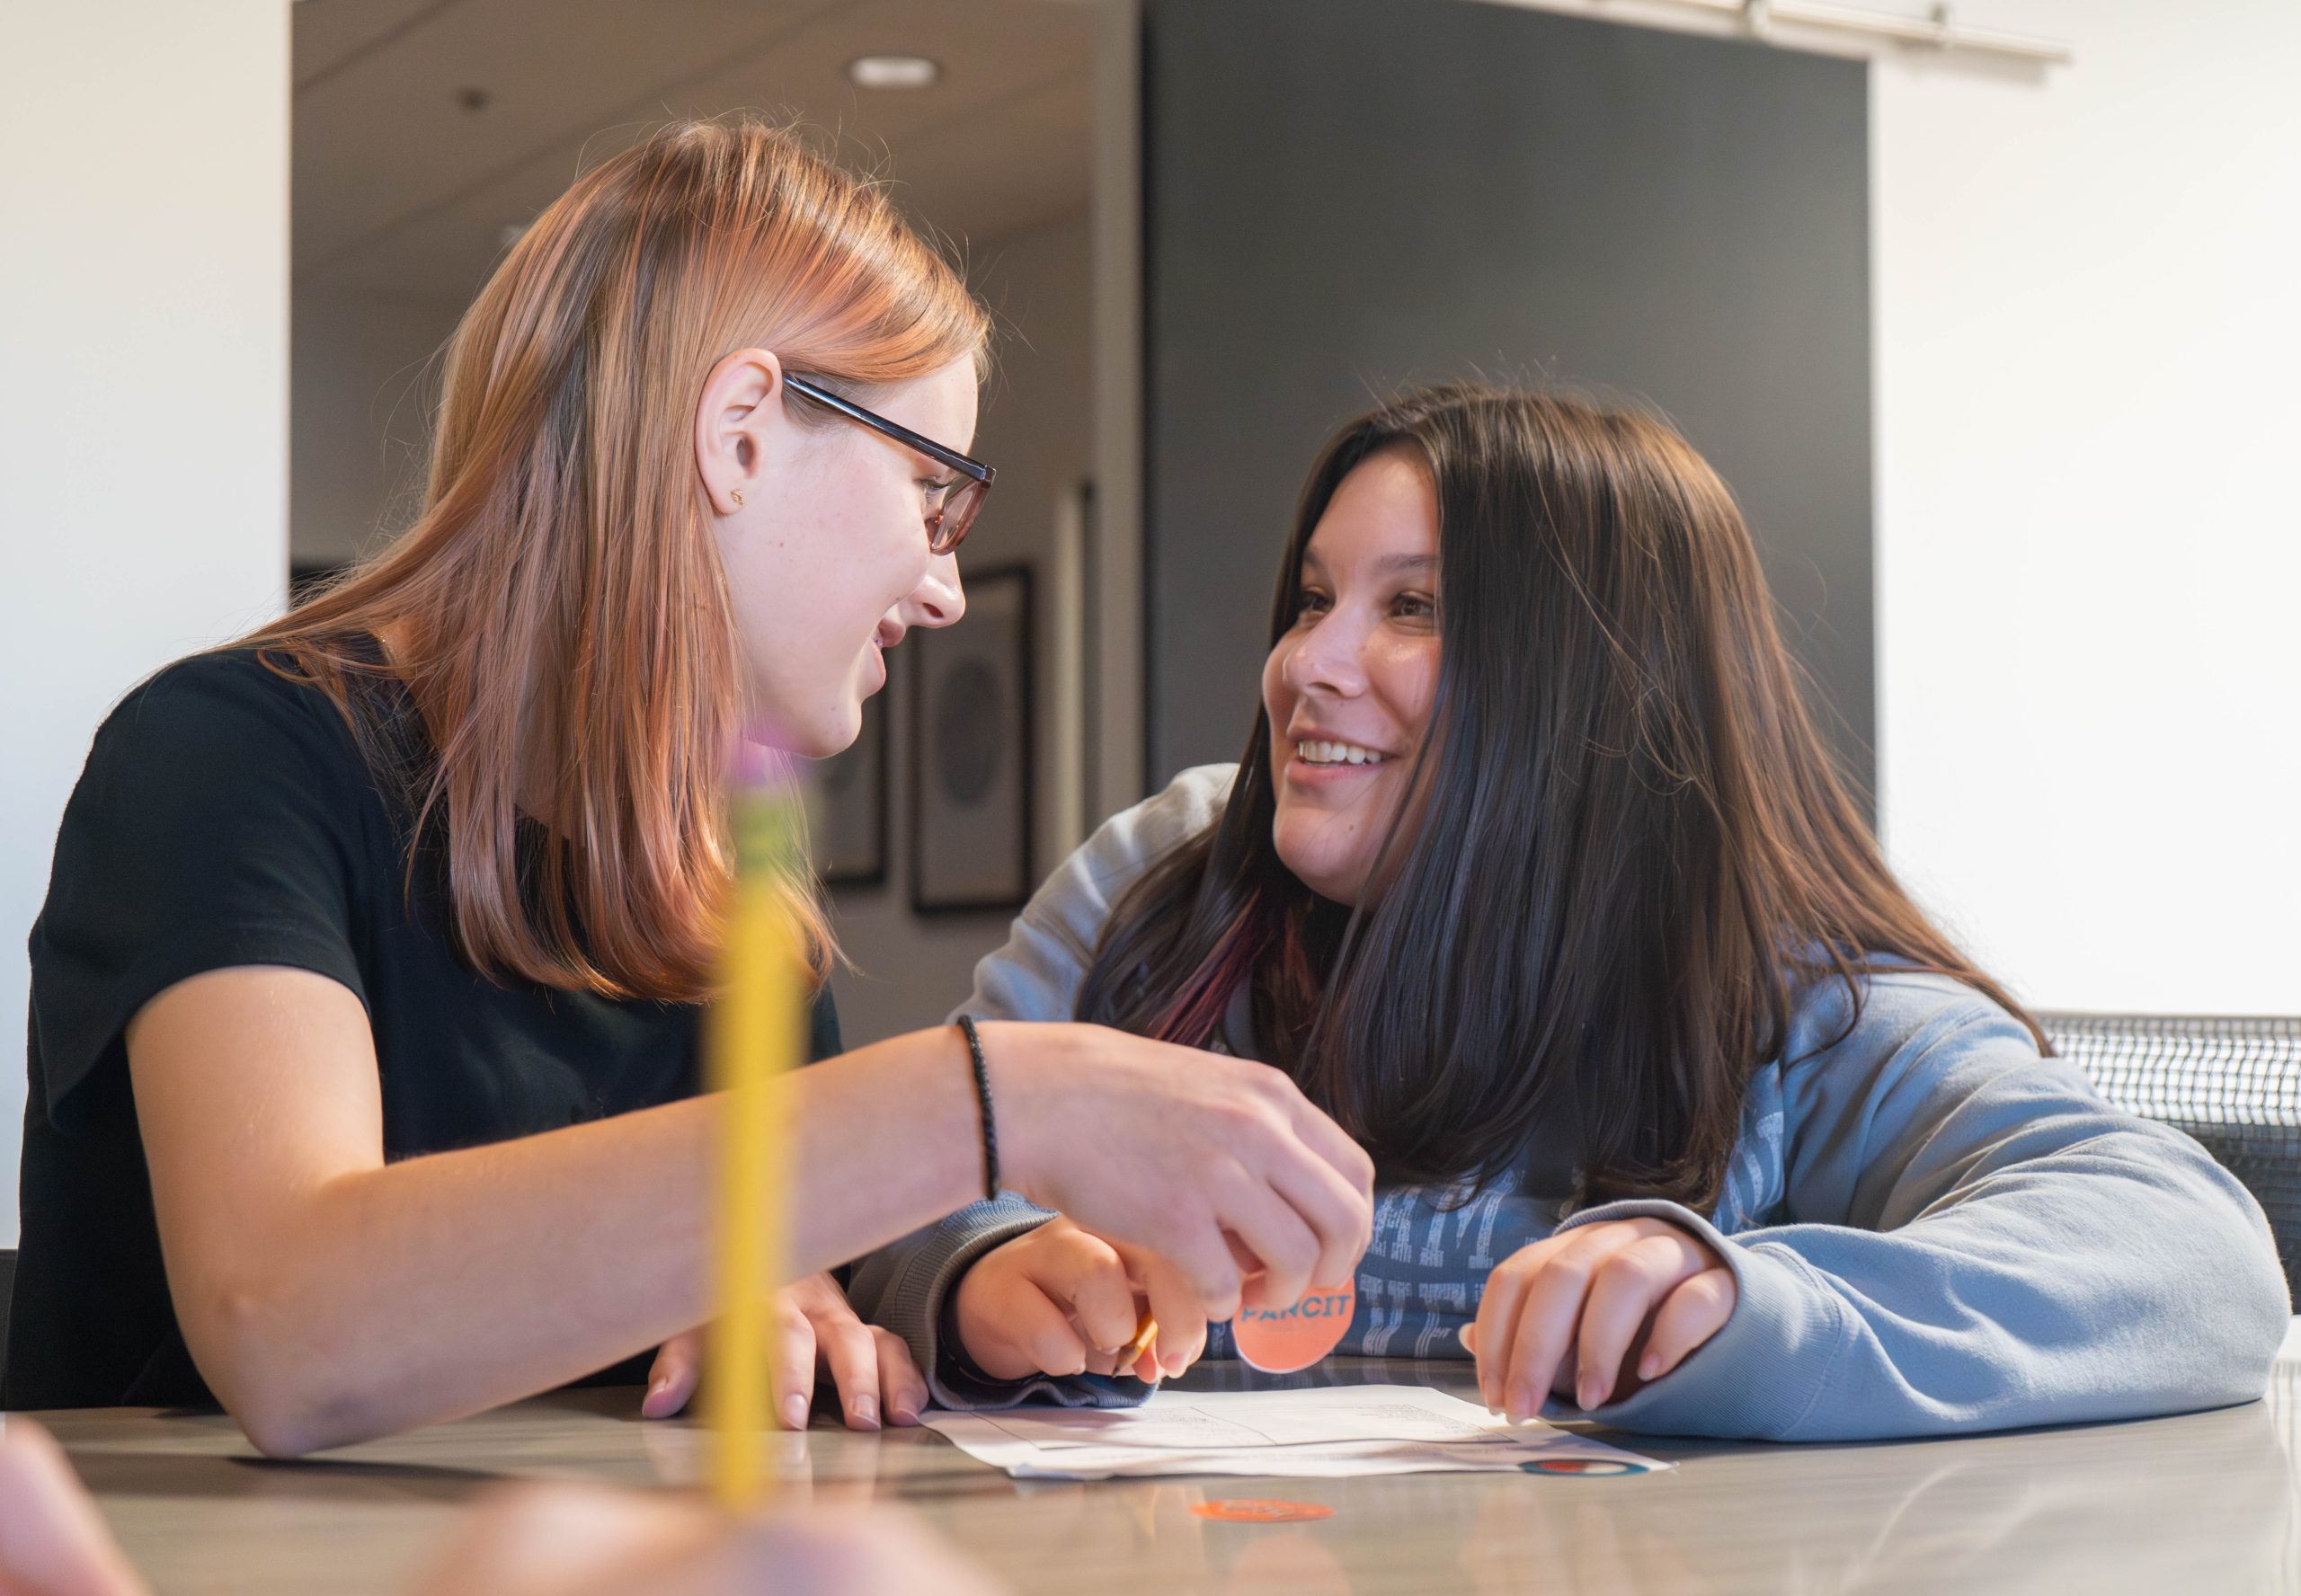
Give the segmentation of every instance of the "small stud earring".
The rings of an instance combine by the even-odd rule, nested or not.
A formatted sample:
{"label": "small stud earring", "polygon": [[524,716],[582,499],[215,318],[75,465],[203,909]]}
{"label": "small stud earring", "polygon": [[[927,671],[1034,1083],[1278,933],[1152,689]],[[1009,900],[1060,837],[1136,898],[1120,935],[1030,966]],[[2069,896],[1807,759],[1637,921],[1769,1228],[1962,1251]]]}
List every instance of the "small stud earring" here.
{"label": "small stud earring", "polygon": [[742,506],[744,502],[743,492],[740,490],[731,490],[730,496],[734,503],[739,507]]}

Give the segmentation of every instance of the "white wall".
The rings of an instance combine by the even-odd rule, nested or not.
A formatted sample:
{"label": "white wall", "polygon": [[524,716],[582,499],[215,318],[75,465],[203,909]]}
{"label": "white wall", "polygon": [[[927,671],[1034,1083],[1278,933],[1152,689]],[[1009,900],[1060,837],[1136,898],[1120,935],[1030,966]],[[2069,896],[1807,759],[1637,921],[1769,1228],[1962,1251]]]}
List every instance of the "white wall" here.
{"label": "white wall", "polygon": [[[106,0],[106,4],[22,4],[0,10],[0,540],[5,562],[0,590],[0,1012],[13,1033],[28,1004],[24,940],[43,897],[58,820],[97,723],[117,696],[159,664],[266,619],[283,593],[286,559],[289,22],[286,0]],[[24,1076],[13,1064],[0,1074],[0,1235],[15,1236],[17,1148]]]}
{"label": "white wall", "polygon": [[2301,453],[2301,8],[2283,0],[1976,0],[1962,19],[2067,40],[2075,62],[2036,75],[1960,69],[1925,56],[1890,55],[1874,67],[1873,134],[1881,811],[1888,850],[1908,878],[2027,998],[2049,1006],[2301,1015],[2301,505],[2292,481]]}

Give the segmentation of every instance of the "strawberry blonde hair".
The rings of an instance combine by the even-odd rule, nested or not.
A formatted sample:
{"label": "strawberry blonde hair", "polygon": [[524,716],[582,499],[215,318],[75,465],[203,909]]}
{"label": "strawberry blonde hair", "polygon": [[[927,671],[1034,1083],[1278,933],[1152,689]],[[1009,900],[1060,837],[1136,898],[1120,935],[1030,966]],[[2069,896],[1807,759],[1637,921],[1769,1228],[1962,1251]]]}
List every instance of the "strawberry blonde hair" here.
{"label": "strawberry blonde hair", "polygon": [[[330,693],[382,775],[405,779],[422,851],[443,848],[449,934],[463,956],[482,973],[621,998],[697,1001],[708,994],[731,863],[723,778],[743,716],[743,656],[692,446],[695,409],[708,373],[727,352],[755,345],[777,351],[786,367],[858,395],[986,354],[988,319],[955,270],[901,219],[879,189],[806,150],[792,131],[748,119],[671,124],[583,176],[528,228],[466,312],[448,347],[428,486],[413,527],[333,587],[236,643]],[[393,772],[355,678],[380,673],[404,684],[431,746],[421,769]],[[810,935],[819,979],[835,951],[812,879],[784,884]],[[548,839],[521,865],[518,825],[523,812],[545,820]],[[388,627],[396,657],[379,666],[366,638]],[[829,424],[795,403],[794,419]]]}

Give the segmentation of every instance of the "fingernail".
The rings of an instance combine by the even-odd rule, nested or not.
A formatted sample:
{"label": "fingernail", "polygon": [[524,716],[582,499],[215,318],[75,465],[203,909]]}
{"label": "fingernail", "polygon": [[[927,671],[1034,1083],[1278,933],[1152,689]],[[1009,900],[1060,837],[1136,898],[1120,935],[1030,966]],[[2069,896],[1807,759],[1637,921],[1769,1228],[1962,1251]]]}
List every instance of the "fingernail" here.
{"label": "fingernail", "polygon": [[1578,1405],[1586,1411],[1598,1406],[1603,1394],[1599,1381],[1594,1377],[1586,1377],[1577,1383],[1577,1398]]}
{"label": "fingernail", "polygon": [[1641,1359],[1638,1372],[1641,1380],[1651,1380],[1658,1375],[1661,1370],[1661,1359],[1657,1353],[1648,1352]]}
{"label": "fingernail", "polygon": [[875,1429],[879,1426],[878,1403],[875,1396],[860,1395],[851,1400],[848,1406],[851,1425],[858,1428]]}
{"label": "fingernail", "polygon": [[1532,1414],[1535,1405],[1531,1389],[1524,1381],[1514,1380],[1508,1386],[1506,1393],[1505,1415],[1513,1423],[1522,1422]]}
{"label": "fingernail", "polygon": [[915,1426],[920,1423],[920,1414],[917,1408],[903,1405],[893,1405],[889,1411],[892,1421],[898,1425]]}
{"label": "fingernail", "polygon": [[1475,1353],[1475,1322],[1466,1321],[1457,1328],[1456,1336],[1459,1344],[1466,1351]]}
{"label": "fingernail", "polygon": [[785,1428],[795,1431],[803,1430],[808,1427],[808,1406],[804,1396],[795,1394],[786,1399],[782,1411]]}
{"label": "fingernail", "polygon": [[660,1396],[669,1389],[671,1382],[668,1377],[660,1378],[650,1384],[647,1394],[650,1397]]}

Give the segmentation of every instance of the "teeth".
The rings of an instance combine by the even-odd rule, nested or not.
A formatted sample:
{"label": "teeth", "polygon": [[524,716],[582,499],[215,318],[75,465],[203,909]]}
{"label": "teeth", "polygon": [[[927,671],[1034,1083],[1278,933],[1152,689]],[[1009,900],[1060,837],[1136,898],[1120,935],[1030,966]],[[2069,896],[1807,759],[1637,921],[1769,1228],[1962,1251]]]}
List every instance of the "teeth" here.
{"label": "teeth", "polygon": [[1357,745],[1330,741],[1300,741],[1295,746],[1296,757],[1301,762],[1316,765],[1369,765],[1382,763],[1386,756]]}

